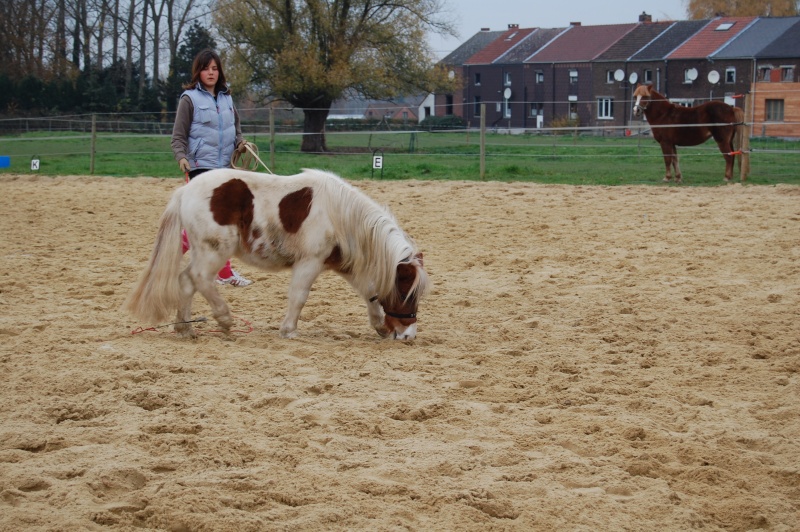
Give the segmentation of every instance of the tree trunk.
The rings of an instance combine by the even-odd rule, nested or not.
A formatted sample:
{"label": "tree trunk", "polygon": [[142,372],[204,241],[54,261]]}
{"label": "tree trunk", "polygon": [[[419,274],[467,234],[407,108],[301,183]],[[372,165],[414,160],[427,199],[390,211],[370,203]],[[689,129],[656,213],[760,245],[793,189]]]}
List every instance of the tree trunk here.
{"label": "tree trunk", "polygon": [[146,87],[146,63],[147,35],[148,13],[149,1],[145,0],[143,4],[142,15],[142,22],[141,33],[139,41],[140,47],[139,70],[138,97],[140,104],[143,100]]}
{"label": "tree trunk", "polygon": [[126,48],[125,71],[125,84],[124,93],[129,99],[132,93],[133,63],[133,26],[135,18],[135,0],[130,0],[129,7],[128,20],[126,32]]}
{"label": "tree trunk", "polygon": [[325,123],[330,111],[330,107],[323,108],[303,109],[304,116],[303,137],[301,147],[301,151],[307,153],[319,153],[328,151],[325,136]]}

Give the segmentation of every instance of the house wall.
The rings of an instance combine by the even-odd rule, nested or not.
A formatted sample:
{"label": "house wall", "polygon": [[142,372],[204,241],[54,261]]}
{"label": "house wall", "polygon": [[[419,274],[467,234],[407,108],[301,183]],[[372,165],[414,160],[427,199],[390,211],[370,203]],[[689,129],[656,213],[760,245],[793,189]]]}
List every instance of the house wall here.
{"label": "house wall", "polygon": [[[752,136],[767,136],[800,138],[800,82],[756,82],[751,93],[753,104],[753,114],[752,121],[753,125]],[[766,99],[784,99],[784,123],[766,123]],[[746,121],[751,119],[747,116]]]}
{"label": "house wall", "polygon": [[[608,131],[612,135],[625,133],[621,128],[629,124],[632,110],[632,93],[635,87],[631,87],[629,81],[628,63],[620,61],[594,63],[592,71],[594,90],[593,116],[590,124],[599,127],[611,127],[618,128]],[[602,98],[611,98],[613,102],[613,115],[611,119],[599,117],[599,107],[598,100]],[[617,70],[623,70],[623,81],[618,81],[612,77]],[[608,77],[610,71],[613,81],[609,84]]]}

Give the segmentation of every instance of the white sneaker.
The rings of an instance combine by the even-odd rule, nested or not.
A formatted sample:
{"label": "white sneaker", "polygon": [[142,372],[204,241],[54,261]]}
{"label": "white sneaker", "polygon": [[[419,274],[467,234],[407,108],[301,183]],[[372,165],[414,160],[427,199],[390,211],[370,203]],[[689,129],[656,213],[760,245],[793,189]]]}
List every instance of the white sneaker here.
{"label": "white sneaker", "polygon": [[232,270],[233,275],[225,279],[219,278],[218,276],[216,280],[217,284],[224,285],[226,284],[237,287],[245,287],[253,284],[253,281],[246,278],[242,276],[236,271]]}

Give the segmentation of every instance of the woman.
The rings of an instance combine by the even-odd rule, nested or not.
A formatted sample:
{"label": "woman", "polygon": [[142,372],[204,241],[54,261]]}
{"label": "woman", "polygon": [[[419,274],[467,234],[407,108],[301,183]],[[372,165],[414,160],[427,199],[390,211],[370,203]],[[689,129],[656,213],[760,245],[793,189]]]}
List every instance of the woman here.
{"label": "woman", "polygon": [[[219,55],[214,51],[207,49],[197,54],[193,61],[191,81],[183,86],[184,90],[179,101],[171,142],[172,150],[181,170],[189,180],[206,171],[217,168],[231,167],[231,157],[235,149],[243,151],[246,143],[242,136],[239,118],[229,91]],[[231,268],[230,259],[218,274],[217,283],[241,287],[251,285],[252,281],[245,278]],[[184,254],[190,247],[185,231],[183,237]]]}

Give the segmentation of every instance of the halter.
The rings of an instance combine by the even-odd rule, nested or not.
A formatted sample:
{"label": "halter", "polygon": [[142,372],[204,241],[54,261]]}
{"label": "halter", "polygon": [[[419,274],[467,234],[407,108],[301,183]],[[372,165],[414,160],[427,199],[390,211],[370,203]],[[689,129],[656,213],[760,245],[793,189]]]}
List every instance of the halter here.
{"label": "halter", "polygon": [[[384,309],[385,314],[389,316],[393,317],[397,319],[416,319],[416,313],[397,313],[389,311]],[[369,298],[369,302],[372,303],[378,301],[379,298],[377,294]]]}

